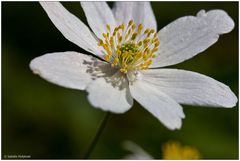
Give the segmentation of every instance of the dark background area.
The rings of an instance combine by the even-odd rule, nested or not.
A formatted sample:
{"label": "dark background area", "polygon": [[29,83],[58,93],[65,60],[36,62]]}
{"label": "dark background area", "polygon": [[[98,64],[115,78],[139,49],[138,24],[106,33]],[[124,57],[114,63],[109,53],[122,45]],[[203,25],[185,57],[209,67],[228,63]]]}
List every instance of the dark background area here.
{"label": "dark background area", "polygon": [[[105,112],[91,106],[86,97],[86,92],[68,89],[51,84],[30,72],[29,63],[33,58],[50,52],[71,51],[86,52],[63,37],[51,22],[38,2],[2,2],[2,155],[22,155],[30,155],[32,159],[78,159],[83,156]],[[230,109],[188,106],[184,106],[185,117],[181,130],[171,131],[166,128],[156,119],[135,101],[133,107],[127,113],[118,115],[112,114],[104,132],[91,156],[92,159],[120,159],[128,153],[122,146],[123,140],[130,140],[136,142],[154,157],[161,159],[161,145],[169,140],[177,140],[183,144],[197,147],[203,159],[238,159],[238,106]],[[238,92],[238,2],[151,2],[158,24],[158,30],[179,17],[187,15],[195,15],[200,10],[223,9],[232,17],[235,23],[235,28],[231,33],[221,36],[218,42],[202,53],[185,62],[171,67],[194,71],[207,75],[228,85],[237,96]],[[86,24],[86,19],[79,3],[75,2],[62,3]]]}

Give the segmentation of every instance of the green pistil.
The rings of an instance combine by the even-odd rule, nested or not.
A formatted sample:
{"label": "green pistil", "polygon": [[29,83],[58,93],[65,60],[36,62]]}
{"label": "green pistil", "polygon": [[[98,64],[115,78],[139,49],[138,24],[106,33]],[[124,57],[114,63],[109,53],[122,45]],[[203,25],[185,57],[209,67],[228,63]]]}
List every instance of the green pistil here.
{"label": "green pistil", "polygon": [[122,45],[120,48],[120,50],[123,54],[123,52],[127,52],[132,51],[130,52],[135,53],[138,51],[138,47],[135,43],[129,42],[127,42],[123,44]]}

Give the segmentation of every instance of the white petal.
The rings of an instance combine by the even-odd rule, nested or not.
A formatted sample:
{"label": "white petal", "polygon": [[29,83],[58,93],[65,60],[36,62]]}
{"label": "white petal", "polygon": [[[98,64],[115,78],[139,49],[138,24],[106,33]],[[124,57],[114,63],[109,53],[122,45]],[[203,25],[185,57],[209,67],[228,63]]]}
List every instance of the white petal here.
{"label": "white petal", "polygon": [[113,86],[111,82],[105,80],[108,78],[99,78],[91,83],[87,88],[88,94],[89,92],[88,98],[92,105],[96,107],[106,111],[110,111],[114,113],[123,113],[127,111],[133,104],[133,100],[131,96],[129,91],[128,82],[124,81],[122,83],[119,90],[119,87],[115,86]]}
{"label": "white petal", "polygon": [[76,17],[65,9],[59,2],[47,2],[41,1],[40,3],[46,12],[53,23],[58,29],[65,37],[67,39],[85,50],[94,54],[101,57],[105,54],[101,52],[101,48],[99,47],[98,47],[96,38],[93,37],[93,34],[86,25],[82,22]]}
{"label": "white petal", "polygon": [[230,88],[222,83],[204,75],[193,72],[183,70],[171,69],[153,69],[145,72],[143,74],[142,80],[148,83],[153,85],[156,89],[165,93],[175,100],[179,103],[184,104],[195,105],[221,107],[234,107],[237,102],[237,98],[234,93],[230,89]]}
{"label": "white petal", "polygon": [[153,115],[161,121],[164,125],[170,129],[180,129],[182,123],[181,119],[184,118],[184,114],[181,106],[168,96],[155,88],[152,85],[140,80],[137,81],[136,81],[131,85],[130,86],[130,91],[134,99],[135,99],[147,110]]}
{"label": "white petal", "polygon": [[228,15],[225,11],[221,10],[213,10],[206,12],[202,10],[198,13],[196,17],[192,16],[188,16],[180,18],[171,23],[159,31],[158,35],[160,42],[158,53],[155,59],[153,59],[153,63],[151,67],[160,67],[167,66],[179,63],[191,58],[199,53],[204,51],[218,40],[219,35],[230,32],[234,27],[234,23],[232,19]]}
{"label": "white petal", "polygon": [[154,158],[144,150],[138,145],[133,142],[129,141],[125,141],[123,145],[125,149],[133,153],[131,154],[130,154],[125,157],[124,158],[124,159],[129,160],[151,160]]}
{"label": "white petal", "polygon": [[156,21],[150,2],[136,2],[138,1],[132,2],[121,2],[119,1],[115,3],[113,10],[114,15],[118,24],[120,24],[124,23],[126,25],[132,18],[136,24],[138,24],[142,23],[145,28],[151,28],[156,30],[157,29],[157,25]]}
{"label": "white petal", "polygon": [[112,28],[116,26],[115,19],[111,10],[106,2],[81,2],[81,5],[85,13],[88,23],[93,31],[99,38],[103,38],[102,33],[107,33],[106,24],[109,24]]}
{"label": "white petal", "polygon": [[82,90],[84,90],[88,84],[92,81],[93,77],[92,75],[94,70],[92,66],[92,65],[97,63],[102,64],[106,64],[97,59],[80,53],[74,52],[62,52],[60,53],[54,53],[46,54],[42,56],[36,58],[31,61],[30,66],[31,70],[36,74],[40,75],[40,76],[48,81],[53,83],[64,87]]}

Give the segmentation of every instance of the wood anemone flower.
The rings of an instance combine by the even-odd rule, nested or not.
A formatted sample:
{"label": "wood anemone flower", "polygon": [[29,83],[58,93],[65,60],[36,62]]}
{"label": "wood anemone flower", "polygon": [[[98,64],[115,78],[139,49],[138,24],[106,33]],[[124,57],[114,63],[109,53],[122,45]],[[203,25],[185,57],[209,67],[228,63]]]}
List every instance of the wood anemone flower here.
{"label": "wood anemone flower", "polygon": [[116,2],[112,10],[105,2],[80,2],[84,11],[91,30],[80,20],[68,11],[58,2],[46,2],[42,1],[40,3],[52,22],[65,37],[65,38],[87,51],[93,54],[93,56],[72,51],[49,53],[31,60],[30,67],[32,71],[48,81],[61,86],[69,88],[87,91],[89,100],[92,105],[97,108],[115,113],[123,113],[130,109],[133,105],[133,98],[137,101],[169,129],[180,129],[184,115],[181,104],[230,108],[235,106],[237,102],[237,98],[230,88],[222,83],[204,75],[184,70],[160,68],[180,63],[200,53],[218,41],[219,35],[230,32],[234,27],[234,22],[224,10],[211,10],[206,13],[203,9],[194,16],[187,16],[179,18],[157,32],[157,24],[151,6],[149,2]]}

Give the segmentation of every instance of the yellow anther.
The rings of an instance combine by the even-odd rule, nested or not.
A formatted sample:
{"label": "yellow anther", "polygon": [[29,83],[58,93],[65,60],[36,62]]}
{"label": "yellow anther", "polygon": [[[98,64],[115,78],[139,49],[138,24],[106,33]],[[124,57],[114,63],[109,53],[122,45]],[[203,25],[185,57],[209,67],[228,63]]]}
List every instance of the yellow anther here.
{"label": "yellow anther", "polygon": [[143,28],[142,24],[139,24],[138,27],[138,33],[140,33],[141,32]]}
{"label": "yellow anther", "polygon": [[105,50],[108,50],[109,49],[107,45],[105,44],[102,45]]}
{"label": "yellow anther", "polygon": [[114,40],[112,36],[110,39],[110,44],[113,49],[114,46]]}
{"label": "yellow anther", "polygon": [[155,48],[151,50],[152,53],[156,52],[158,49],[156,46]]}
{"label": "yellow anther", "polygon": [[152,29],[151,28],[150,33],[154,33],[155,31],[156,30]]}
{"label": "yellow anther", "polygon": [[145,48],[149,46],[148,43],[146,43],[142,46]]}
{"label": "yellow anther", "polygon": [[133,20],[130,20],[128,24],[128,27],[132,25],[133,24]]}
{"label": "yellow anther", "polygon": [[121,25],[120,24],[117,28],[117,32],[118,31],[121,29]]}
{"label": "yellow anther", "polygon": [[107,50],[106,50],[108,55],[110,55],[111,57],[112,53],[109,49]]}
{"label": "yellow anther", "polygon": [[100,39],[99,40],[98,46],[102,46],[103,45],[103,41],[104,40]]}
{"label": "yellow anther", "polygon": [[152,60],[151,59],[147,61],[146,64],[146,65],[150,66],[148,65],[152,64]]}
{"label": "yellow anther", "polygon": [[144,34],[147,34],[149,31],[149,29],[146,29],[144,32]]}
{"label": "yellow anther", "polygon": [[151,51],[149,50],[151,49],[147,48],[144,50],[148,53]]}
{"label": "yellow anther", "polygon": [[146,44],[151,41],[149,40],[151,39],[147,38],[145,39],[144,39],[143,43]]}
{"label": "yellow anther", "polygon": [[131,40],[135,40],[138,34],[138,33],[135,32],[135,34],[134,32],[131,38]]}
{"label": "yellow anther", "polygon": [[139,41],[138,44],[140,47],[142,45],[142,41]]}
{"label": "yellow anther", "polygon": [[108,55],[107,55],[103,58],[108,62],[110,60],[110,56]]}
{"label": "yellow anther", "polygon": [[154,33],[154,38],[157,37],[157,33]]}
{"label": "yellow anther", "polygon": [[118,39],[118,43],[121,43],[122,39],[122,37],[121,35]]}
{"label": "yellow anther", "polygon": [[119,31],[117,34],[118,40],[120,36],[121,36]]}
{"label": "yellow anther", "polygon": [[152,43],[154,43],[158,41],[159,41],[157,37],[152,39]]}
{"label": "yellow anther", "polygon": [[120,60],[116,57],[114,60],[114,64],[116,65],[119,61]]}
{"label": "yellow anther", "polygon": [[142,53],[140,52],[138,52],[135,56],[137,60],[142,57]]}
{"label": "yellow anther", "polygon": [[105,39],[105,44],[108,45],[110,44],[108,39]]}
{"label": "yellow anther", "polygon": [[122,30],[124,30],[124,24],[122,24],[121,27]]}
{"label": "yellow anther", "polygon": [[147,59],[147,52],[144,52],[143,55],[143,60],[146,61]]}
{"label": "yellow anther", "polygon": [[107,34],[104,33],[102,34],[105,39],[107,39]]}
{"label": "yellow anther", "polygon": [[123,58],[126,58],[128,54],[127,52],[123,52],[122,55]]}
{"label": "yellow anther", "polygon": [[[122,47],[120,45],[117,45],[117,50],[118,50]],[[120,51],[119,50],[119,52],[120,52]]]}
{"label": "yellow anther", "polygon": [[115,27],[114,30],[114,32],[117,32],[118,31],[118,27]]}
{"label": "yellow anther", "polygon": [[110,30],[111,29],[109,24],[107,24],[106,27],[109,32]]}
{"label": "yellow anther", "polygon": [[147,33],[147,37],[151,37],[149,36],[155,31],[152,29],[148,31],[150,32]]}
{"label": "yellow anther", "polygon": [[161,42],[157,41],[154,46],[157,47],[161,44],[159,43]]}
{"label": "yellow anther", "polygon": [[136,27],[136,24],[134,22],[132,26],[132,31],[134,31]]}
{"label": "yellow anther", "polygon": [[121,68],[120,71],[124,73],[128,73],[127,72],[126,68]]}
{"label": "yellow anther", "polygon": [[114,59],[114,62],[110,65],[113,67],[118,65],[119,60],[116,56]]}

